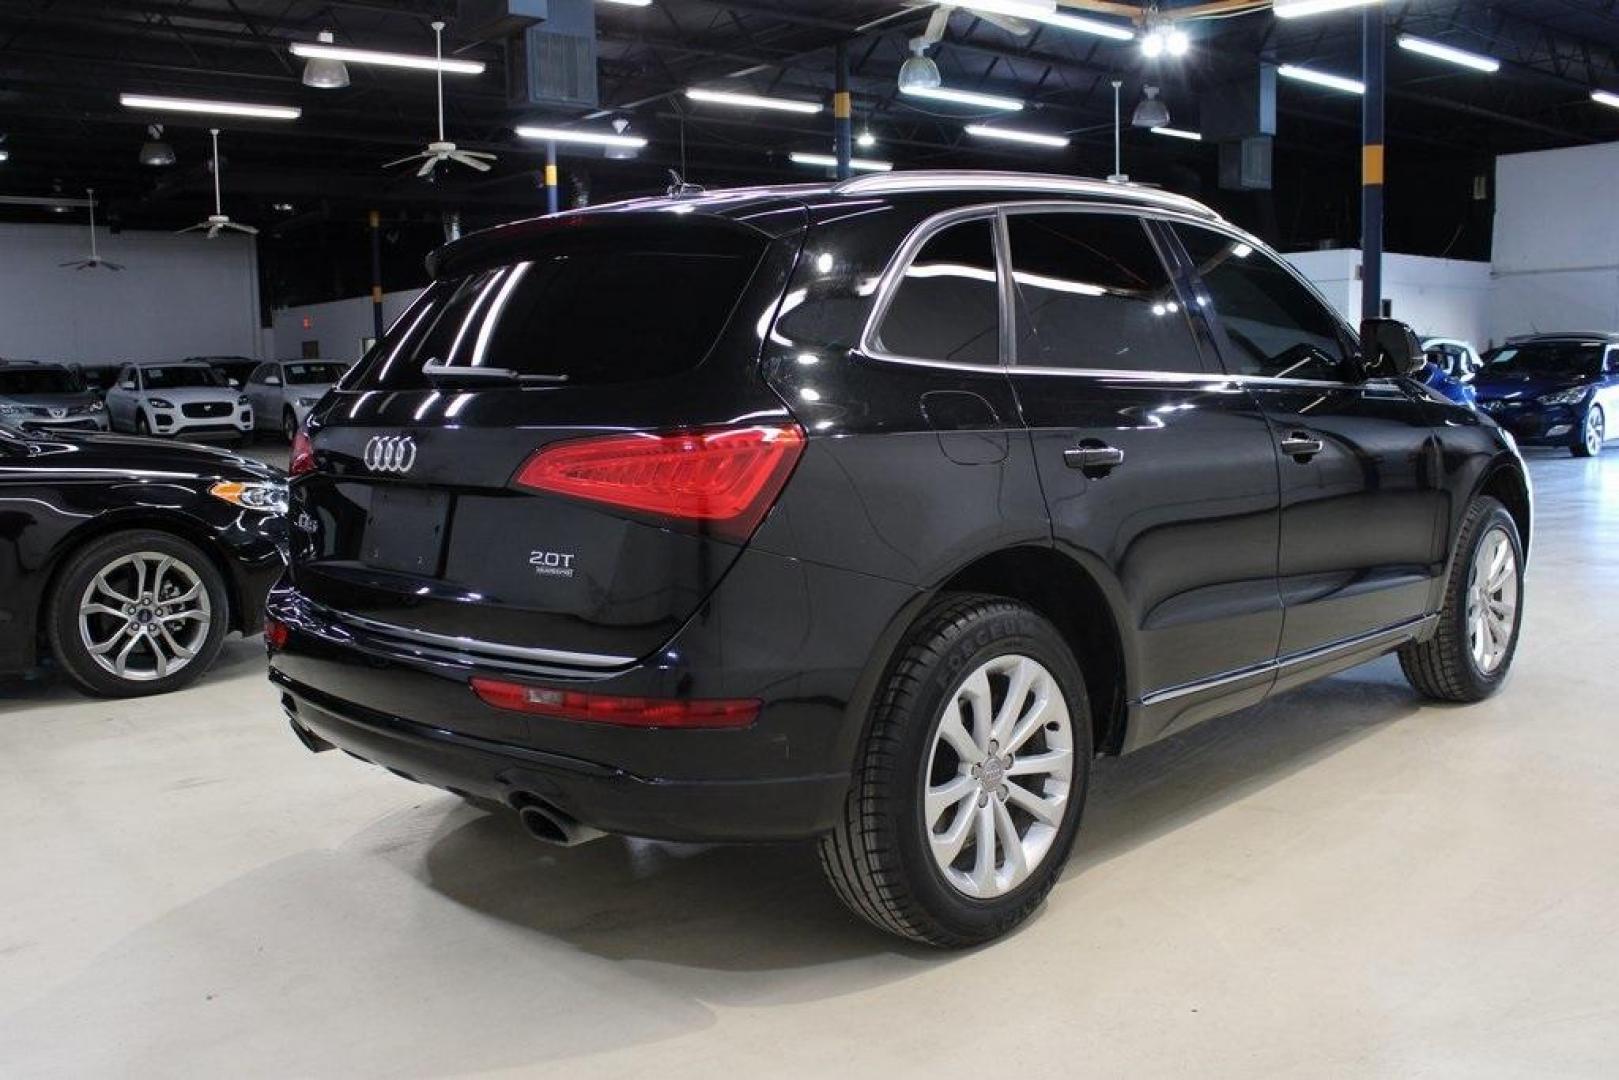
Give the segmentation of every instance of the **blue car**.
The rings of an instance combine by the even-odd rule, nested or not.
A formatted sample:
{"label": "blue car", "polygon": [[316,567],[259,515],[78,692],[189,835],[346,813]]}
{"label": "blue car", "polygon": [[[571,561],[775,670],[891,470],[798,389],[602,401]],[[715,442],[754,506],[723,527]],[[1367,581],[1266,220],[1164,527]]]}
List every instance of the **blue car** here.
{"label": "blue car", "polygon": [[1473,381],[1480,407],[1514,435],[1522,446],[1566,446],[1577,458],[1600,455],[1607,438],[1607,417],[1619,411],[1619,332],[1539,334],[1511,339],[1504,345],[1485,354],[1483,367]]}
{"label": "blue car", "polygon": [[1477,395],[1473,386],[1449,373],[1445,368],[1430,360],[1415,378],[1453,402],[1477,408]]}

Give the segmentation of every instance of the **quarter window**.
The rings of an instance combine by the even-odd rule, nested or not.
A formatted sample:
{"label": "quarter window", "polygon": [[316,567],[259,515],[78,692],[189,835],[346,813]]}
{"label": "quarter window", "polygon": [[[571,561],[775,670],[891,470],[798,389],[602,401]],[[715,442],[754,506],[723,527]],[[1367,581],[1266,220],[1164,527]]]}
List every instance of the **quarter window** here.
{"label": "quarter window", "polygon": [[1007,217],[1015,290],[1017,298],[1017,363],[1050,367],[1136,371],[1201,372],[1203,367],[1185,311],[1142,222],[1130,215],[1071,213],[1012,214]]}
{"label": "quarter window", "polygon": [[989,219],[978,219],[946,227],[925,242],[903,274],[878,331],[877,342],[882,351],[904,357],[991,365],[999,363],[999,296],[992,224]]}
{"label": "quarter window", "polygon": [[1335,381],[1343,377],[1342,366],[1347,357],[1346,334],[1338,317],[1290,272],[1268,254],[1240,240],[1197,226],[1175,225],[1175,230],[1200,276],[1231,345],[1229,360],[1238,374]]}

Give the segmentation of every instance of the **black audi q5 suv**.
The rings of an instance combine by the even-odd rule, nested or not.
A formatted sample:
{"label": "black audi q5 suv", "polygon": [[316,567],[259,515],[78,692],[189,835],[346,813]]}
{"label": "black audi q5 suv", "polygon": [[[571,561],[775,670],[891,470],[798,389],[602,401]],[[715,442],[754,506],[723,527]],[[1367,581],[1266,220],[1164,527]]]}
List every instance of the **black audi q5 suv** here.
{"label": "black audi q5 suv", "polygon": [[1191,200],[1130,185],[1016,174],[913,173],[632,201],[498,227],[451,243],[429,260],[434,283],[314,412],[293,450],[290,567],[269,601],[270,675],[298,737],[314,751],[335,746],[408,778],[516,811],[535,834],[566,844],[603,832],[705,842],[817,838],[830,881],[849,908],[887,931],[946,947],[991,939],[1024,919],[1050,889],[1075,839],[1094,755],[1121,753],[1393,650],[1423,696],[1475,702],[1502,685],[1518,639],[1531,511],[1530,485],[1513,443],[1492,421],[1413,382],[1421,350],[1403,325],[1375,319],[1357,333],[1263,244]]}

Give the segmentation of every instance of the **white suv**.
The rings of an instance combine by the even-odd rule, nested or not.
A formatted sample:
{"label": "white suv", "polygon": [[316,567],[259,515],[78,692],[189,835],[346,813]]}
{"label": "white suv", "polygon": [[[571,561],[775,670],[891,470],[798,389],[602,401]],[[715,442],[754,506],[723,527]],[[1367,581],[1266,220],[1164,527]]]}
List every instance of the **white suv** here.
{"label": "white suv", "polygon": [[251,436],[255,418],[247,397],[225,376],[205,363],[174,362],[125,365],[105,399],[112,430],[148,435],[181,436],[188,438],[225,438],[240,442]]}

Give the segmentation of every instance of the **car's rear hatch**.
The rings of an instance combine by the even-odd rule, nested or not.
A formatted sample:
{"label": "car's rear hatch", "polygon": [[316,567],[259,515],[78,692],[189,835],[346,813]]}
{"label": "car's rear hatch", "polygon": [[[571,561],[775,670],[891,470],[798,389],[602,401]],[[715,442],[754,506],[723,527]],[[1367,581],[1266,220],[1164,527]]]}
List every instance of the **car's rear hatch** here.
{"label": "car's rear hatch", "polygon": [[757,375],[758,329],[772,315],[797,252],[801,215],[777,215],[770,233],[707,213],[613,213],[553,219],[463,240],[435,258],[437,280],[313,415],[308,428],[313,467],[292,484],[293,585],[368,635],[497,662],[604,668],[629,663],[658,649],[695,610],[729,568],[768,503],[725,517],[713,499],[758,480],[754,501],[773,499],[796,457],[796,432],[780,400]]}

